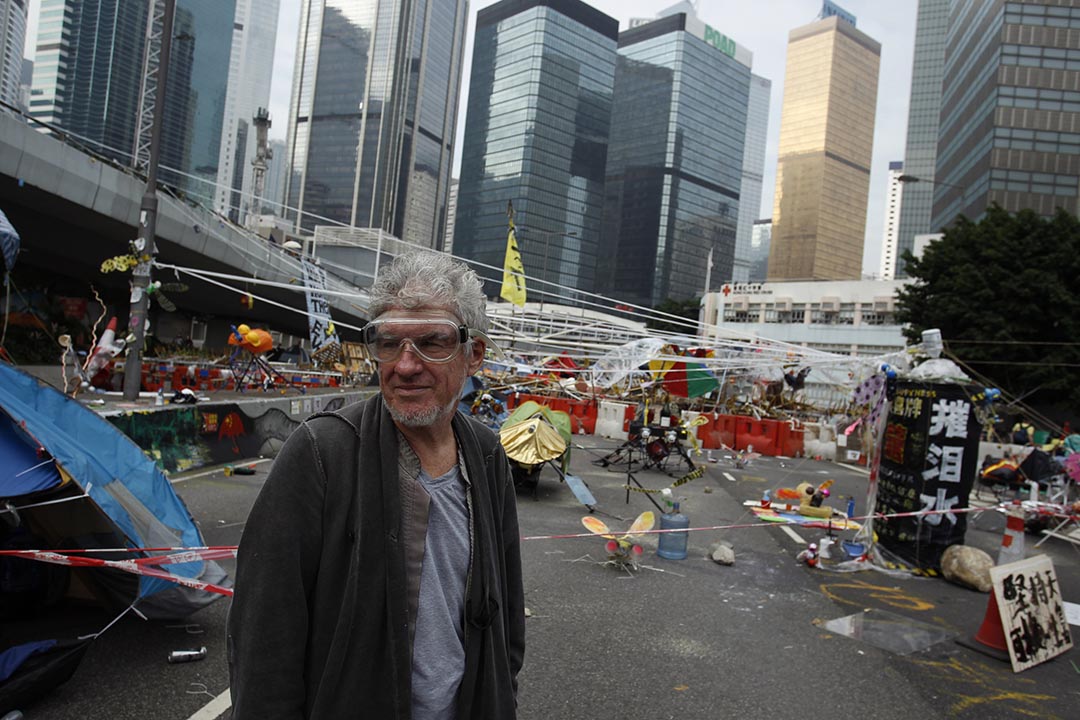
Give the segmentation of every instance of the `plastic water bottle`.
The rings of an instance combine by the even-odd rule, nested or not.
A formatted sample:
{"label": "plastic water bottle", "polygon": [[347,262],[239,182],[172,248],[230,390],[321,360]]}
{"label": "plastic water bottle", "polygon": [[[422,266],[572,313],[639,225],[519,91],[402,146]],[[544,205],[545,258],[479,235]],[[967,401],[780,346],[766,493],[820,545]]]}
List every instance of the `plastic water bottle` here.
{"label": "plastic water bottle", "polygon": [[[670,532],[661,534],[657,553],[660,557],[671,560],[682,560],[687,558],[688,532]],[[689,518],[680,512],[679,503],[675,502],[671,513],[661,515],[660,530],[670,530],[685,529],[689,528]]]}

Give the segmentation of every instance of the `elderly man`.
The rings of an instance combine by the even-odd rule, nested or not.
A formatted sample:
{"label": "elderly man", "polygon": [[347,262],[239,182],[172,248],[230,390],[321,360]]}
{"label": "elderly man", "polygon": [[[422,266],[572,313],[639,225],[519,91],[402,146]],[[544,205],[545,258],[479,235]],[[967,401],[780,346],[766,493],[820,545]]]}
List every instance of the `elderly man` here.
{"label": "elderly man", "polygon": [[506,719],[515,717],[517,680],[524,653],[524,610],[515,495],[506,457],[494,433],[455,410],[466,378],[477,371],[491,342],[484,333],[487,323],[482,285],[474,272],[444,255],[429,252],[400,256],[371,289],[371,321],[364,329],[364,342],[378,363],[381,394],[332,413],[319,413],[302,424],[284,445],[250,514],[239,548],[234,597],[227,623],[233,719],[310,718]]}

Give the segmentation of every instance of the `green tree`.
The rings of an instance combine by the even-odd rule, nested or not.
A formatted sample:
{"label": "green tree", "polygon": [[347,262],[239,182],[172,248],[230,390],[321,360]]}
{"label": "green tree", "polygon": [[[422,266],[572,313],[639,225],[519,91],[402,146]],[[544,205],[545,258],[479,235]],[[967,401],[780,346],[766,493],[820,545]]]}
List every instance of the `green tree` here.
{"label": "green tree", "polygon": [[907,325],[905,335],[917,342],[923,329],[940,328],[948,353],[1015,397],[1035,392],[1040,401],[1080,406],[1080,224],[1076,217],[1061,209],[1049,220],[1027,210],[1012,214],[994,205],[978,223],[962,218],[945,231],[943,239],[930,244],[920,260],[906,255],[907,269],[914,281],[898,293],[898,319]]}
{"label": "green tree", "polygon": [[656,311],[685,318],[690,322],[681,322],[671,319],[651,318],[646,321],[646,327],[663,332],[687,334],[695,334],[699,314],[700,298],[692,298],[684,300],[676,300],[668,298],[654,307]]}

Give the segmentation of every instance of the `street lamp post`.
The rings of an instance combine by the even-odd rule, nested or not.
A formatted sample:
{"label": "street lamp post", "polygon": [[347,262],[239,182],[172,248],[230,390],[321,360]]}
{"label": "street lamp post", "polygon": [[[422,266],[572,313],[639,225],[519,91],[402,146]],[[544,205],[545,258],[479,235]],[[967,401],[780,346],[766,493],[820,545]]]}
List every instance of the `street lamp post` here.
{"label": "street lamp post", "polygon": [[[518,233],[526,239],[530,239],[534,237],[543,237],[544,241],[544,256],[542,281],[546,284],[549,282],[547,277],[548,268],[549,245],[551,237],[578,237],[577,231],[563,232],[543,232],[541,231],[533,232],[526,228],[519,228]],[[547,292],[541,289],[540,294],[540,311],[543,312],[544,296]]]}

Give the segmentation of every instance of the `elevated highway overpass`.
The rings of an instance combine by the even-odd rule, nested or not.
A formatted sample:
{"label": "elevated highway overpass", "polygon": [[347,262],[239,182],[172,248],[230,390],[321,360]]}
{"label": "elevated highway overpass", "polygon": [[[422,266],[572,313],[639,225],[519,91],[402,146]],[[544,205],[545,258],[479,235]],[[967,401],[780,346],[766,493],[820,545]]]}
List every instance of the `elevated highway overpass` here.
{"label": "elevated highway overpass", "polygon": [[[91,296],[89,285],[96,289],[126,327],[130,272],[101,272],[104,260],[129,252],[129,243],[136,237],[145,180],[131,169],[37,130],[20,116],[0,111],[0,206],[21,235],[21,251],[16,262],[15,277],[32,276],[58,295]],[[297,336],[307,336],[306,301],[304,293],[289,288],[302,286],[303,274],[300,261],[282,248],[234,225],[219,215],[159,189],[159,215],[157,221],[157,261],[169,265],[278,283],[280,287],[218,279],[229,288],[180,272],[178,280],[190,286],[189,291],[169,296],[183,314],[202,317],[213,328],[241,322],[256,323]],[[327,281],[328,295],[332,315],[345,339],[353,334],[345,325],[361,326],[366,320],[367,293],[327,270]],[[258,297],[250,309],[242,304],[240,293],[247,291]],[[157,270],[154,279],[176,281],[174,271]]]}

